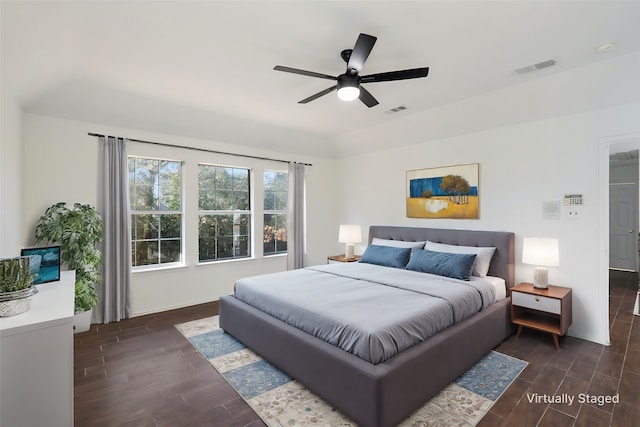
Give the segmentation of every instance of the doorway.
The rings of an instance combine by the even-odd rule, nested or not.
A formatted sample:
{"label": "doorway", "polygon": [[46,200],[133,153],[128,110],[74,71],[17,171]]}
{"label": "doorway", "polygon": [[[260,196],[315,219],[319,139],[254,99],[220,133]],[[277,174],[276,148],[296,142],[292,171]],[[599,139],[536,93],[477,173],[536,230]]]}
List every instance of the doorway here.
{"label": "doorway", "polygon": [[600,145],[607,157],[606,177],[601,174],[601,194],[606,195],[605,199],[609,202],[603,213],[608,227],[605,237],[601,235],[607,243],[608,253],[606,275],[607,291],[611,290],[611,278],[624,275],[629,287],[629,295],[633,296],[635,306],[632,313],[638,314],[640,310],[638,306],[640,275],[640,168],[639,164],[640,134],[635,134],[600,139]]}
{"label": "doorway", "polygon": [[[607,136],[599,138],[598,148],[599,154],[598,158],[599,166],[599,194],[602,201],[599,205],[598,237],[600,253],[599,257],[598,281],[597,294],[601,297],[602,311],[597,311],[597,327],[604,339],[602,343],[606,345],[610,344],[610,308],[608,303],[610,299],[610,275],[621,271],[610,269],[611,262],[610,258],[610,229],[612,225],[610,219],[610,164],[611,156],[621,152],[628,152],[640,149],[640,132],[628,134]],[[634,274],[637,282],[638,274],[633,271],[629,274]]]}
{"label": "doorway", "polygon": [[[638,240],[640,236],[638,232],[638,187],[639,173],[638,149],[629,150],[623,149],[622,151],[612,152],[609,156],[609,266],[610,270],[620,270],[630,272],[637,272],[639,260],[638,255]],[[615,145],[612,150],[616,149]]]}

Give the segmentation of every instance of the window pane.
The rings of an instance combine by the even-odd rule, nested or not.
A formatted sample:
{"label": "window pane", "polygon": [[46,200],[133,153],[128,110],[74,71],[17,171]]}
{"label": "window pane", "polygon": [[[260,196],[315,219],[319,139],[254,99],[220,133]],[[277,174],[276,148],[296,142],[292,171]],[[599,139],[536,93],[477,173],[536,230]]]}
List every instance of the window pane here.
{"label": "window pane", "polygon": [[199,209],[204,210],[209,210],[214,209],[215,191],[215,167],[207,165],[199,165],[198,169],[199,185]]}
{"label": "window pane", "polygon": [[263,243],[263,254],[271,254],[275,252],[275,215],[271,214],[265,214],[264,217]]}
{"label": "window pane", "polygon": [[135,158],[135,167],[134,171],[135,175],[135,183],[139,185],[143,185],[154,186],[157,182],[156,178],[158,173],[158,161],[156,160],[140,158]]}
{"label": "window pane", "polygon": [[211,236],[212,237],[216,235],[216,223],[215,216],[211,215],[201,215],[199,223],[199,237],[207,237]]}
{"label": "window pane", "polygon": [[138,266],[154,264],[158,263],[158,241],[138,241],[135,246],[134,261],[134,266]]}
{"label": "window pane", "polygon": [[218,190],[215,192],[216,196],[214,207],[215,210],[233,210],[233,190]]}
{"label": "window pane", "polygon": [[265,189],[271,189],[274,183],[275,177],[275,172],[266,170],[264,172],[264,178],[263,178]]}
{"label": "window pane", "polygon": [[158,206],[157,187],[148,185],[136,184],[134,189],[135,197],[134,201],[135,203],[134,210],[157,210]]}
{"label": "window pane", "polygon": [[267,240],[267,236],[265,234],[265,240],[263,246],[263,254],[266,255],[270,255],[275,253],[275,240],[272,235],[269,240]]}
{"label": "window pane", "polygon": [[272,191],[267,191],[265,188],[264,197],[264,209],[267,210],[274,210],[275,208],[275,202],[274,195]]}
{"label": "window pane", "polygon": [[239,220],[236,221],[239,222],[238,234],[244,236],[249,236],[250,224],[250,215],[248,214],[239,214],[238,216]]}
{"label": "window pane", "polygon": [[245,257],[249,256],[249,245],[248,236],[240,236],[235,238],[235,256],[238,257]]}
{"label": "window pane", "polygon": [[180,162],[159,161],[159,208],[162,210],[181,210],[181,185]]}
{"label": "window pane", "polygon": [[158,183],[157,179],[158,171],[158,161],[149,159],[134,158],[134,184],[135,204],[134,209],[141,210],[149,210],[156,209],[158,205]]}
{"label": "window pane", "polygon": [[137,214],[132,216],[134,222],[132,230],[135,230],[134,238],[137,240],[152,239],[158,239],[158,216],[149,214],[143,215]]}
{"label": "window pane", "polygon": [[280,214],[275,215],[276,223],[275,235],[276,247],[276,252],[286,252],[287,248],[287,230],[286,226],[287,216]]}
{"label": "window pane", "polygon": [[217,227],[216,232],[217,236],[233,236],[233,215],[217,215],[216,222]]}
{"label": "window pane", "polygon": [[248,210],[250,209],[249,198],[249,192],[247,191],[234,191],[234,209],[237,210]]}
{"label": "window pane", "polygon": [[177,214],[166,214],[164,215],[160,215],[160,235],[162,239],[171,238],[181,238],[181,215]]}
{"label": "window pane", "polygon": [[199,240],[199,261],[208,261],[216,259],[216,241],[215,237],[201,237]]}
{"label": "window pane", "polygon": [[217,242],[217,259],[231,258],[234,256],[233,245],[233,236],[228,236],[224,237],[218,237]]}
{"label": "window pane", "polygon": [[274,174],[274,185],[273,189],[277,191],[281,191],[288,192],[288,174],[283,172],[279,172]]}
{"label": "window pane", "polygon": [[277,191],[279,192],[274,192],[274,205],[273,209],[276,210],[282,210],[286,211],[287,210],[288,200],[288,192]]}
{"label": "window pane", "polygon": [[181,257],[181,243],[180,239],[173,239],[169,240],[160,240],[160,262],[162,263],[179,262]]}
{"label": "window pane", "polygon": [[240,191],[248,191],[249,185],[249,169],[233,169],[233,190]]}
{"label": "window pane", "polygon": [[232,185],[233,168],[217,167],[216,166],[215,175],[216,189],[227,189],[231,190],[233,188]]}

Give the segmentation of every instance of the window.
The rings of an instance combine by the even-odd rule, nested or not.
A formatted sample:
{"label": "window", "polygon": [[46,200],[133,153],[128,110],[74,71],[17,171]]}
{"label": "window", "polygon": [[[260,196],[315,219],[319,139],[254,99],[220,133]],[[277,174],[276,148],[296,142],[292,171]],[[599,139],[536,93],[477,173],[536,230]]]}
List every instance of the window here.
{"label": "window", "polygon": [[129,157],[128,163],[131,221],[132,267],[134,267],[182,262],[182,163],[176,161],[160,160],[137,157]]}
{"label": "window", "polygon": [[263,244],[263,255],[272,255],[287,252],[287,216],[288,194],[288,173],[264,170],[264,221]]}
{"label": "window", "polygon": [[217,260],[250,257],[250,226],[251,222],[250,199],[250,178],[249,169],[213,165],[199,164],[198,169],[199,203],[199,261],[213,261]]}

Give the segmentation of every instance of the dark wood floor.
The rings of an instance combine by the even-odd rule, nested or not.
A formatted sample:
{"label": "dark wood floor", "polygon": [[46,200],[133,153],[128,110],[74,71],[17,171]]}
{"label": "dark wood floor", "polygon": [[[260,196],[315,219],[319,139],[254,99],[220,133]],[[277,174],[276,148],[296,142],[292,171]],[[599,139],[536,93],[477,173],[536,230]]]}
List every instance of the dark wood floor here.
{"label": "dark wood floor", "polygon": [[[107,325],[92,325],[90,331],[75,335],[75,425],[79,427],[90,426],[169,426],[173,427],[192,426],[265,426],[260,419],[211,366],[182,336],[172,325],[216,314],[218,310],[216,302],[132,319]],[[611,346],[607,347],[570,337],[561,338],[561,350],[556,350],[550,336],[525,329],[519,338],[512,337],[499,346],[496,350],[530,362],[528,366],[481,422],[480,426],[640,426],[640,318],[632,314],[638,283],[637,276],[623,273],[612,273],[610,303]],[[562,404],[529,403],[528,396],[535,394],[552,396],[565,394],[576,397],[572,405]],[[576,401],[581,393],[597,396],[620,396],[620,404],[581,404]]]}

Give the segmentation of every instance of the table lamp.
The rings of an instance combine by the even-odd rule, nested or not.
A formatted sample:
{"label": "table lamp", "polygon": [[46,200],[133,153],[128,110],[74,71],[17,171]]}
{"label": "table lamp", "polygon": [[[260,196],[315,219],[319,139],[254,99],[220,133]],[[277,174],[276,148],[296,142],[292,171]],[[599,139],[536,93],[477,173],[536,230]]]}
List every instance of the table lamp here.
{"label": "table lamp", "polygon": [[546,267],[555,266],[559,266],[559,253],[558,240],[554,238],[525,237],[523,243],[523,250],[522,263],[535,265],[534,272],[534,279],[533,283],[535,288],[544,289],[548,289],[548,272]]}
{"label": "table lamp", "polygon": [[354,245],[356,243],[361,243],[361,229],[360,225],[340,225],[339,232],[339,242],[345,243],[345,258],[350,259],[355,258]]}

